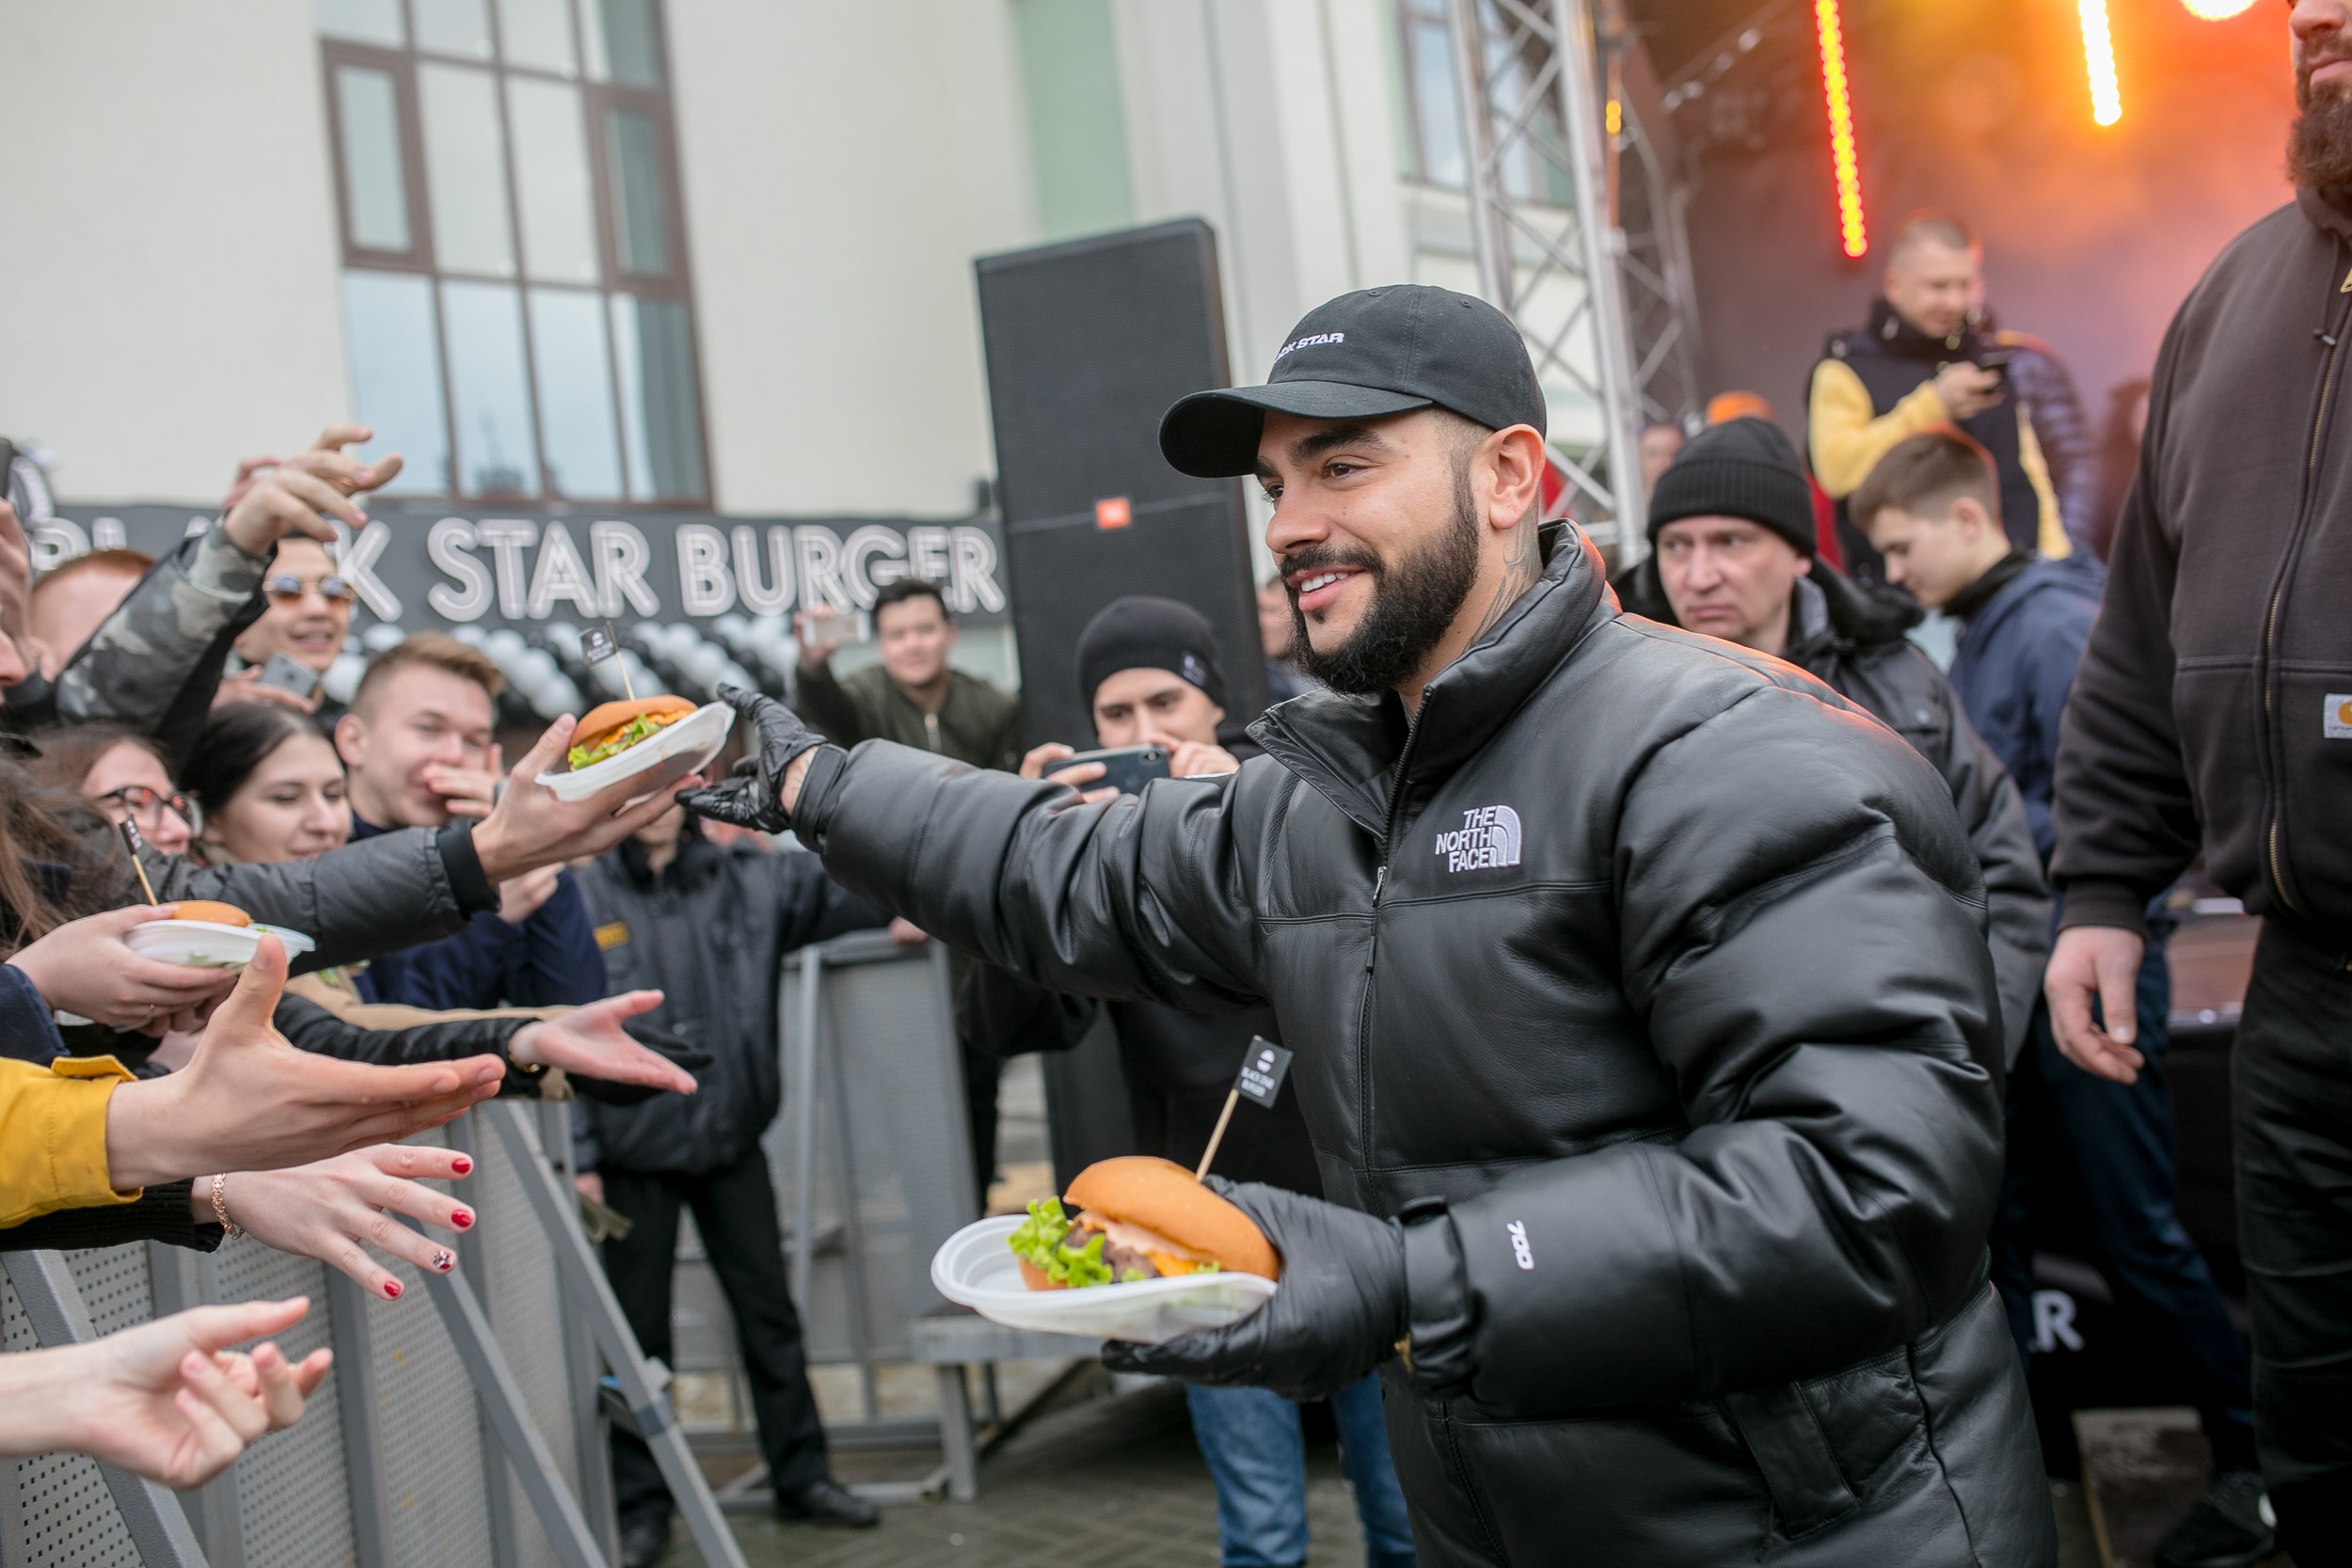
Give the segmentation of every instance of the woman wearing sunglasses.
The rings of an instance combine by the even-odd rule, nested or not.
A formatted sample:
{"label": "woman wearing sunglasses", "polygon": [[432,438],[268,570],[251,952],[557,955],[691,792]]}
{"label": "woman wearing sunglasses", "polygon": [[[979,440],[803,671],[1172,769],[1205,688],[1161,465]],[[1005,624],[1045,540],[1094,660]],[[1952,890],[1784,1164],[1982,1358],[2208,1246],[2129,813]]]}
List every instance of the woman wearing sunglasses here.
{"label": "woman wearing sunglasses", "polygon": [[267,605],[262,614],[235,640],[234,648],[245,668],[224,677],[215,703],[246,700],[269,701],[309,712],[320,711],[320,692],[294,692],[279,686],[262,684],[262,677],[272,656],[281,654],[317,677],[324,675],[342,649],[349,629],[355,596],[324,544],[307,537],[290,536],[278,542],[275,558],[261,585]]}

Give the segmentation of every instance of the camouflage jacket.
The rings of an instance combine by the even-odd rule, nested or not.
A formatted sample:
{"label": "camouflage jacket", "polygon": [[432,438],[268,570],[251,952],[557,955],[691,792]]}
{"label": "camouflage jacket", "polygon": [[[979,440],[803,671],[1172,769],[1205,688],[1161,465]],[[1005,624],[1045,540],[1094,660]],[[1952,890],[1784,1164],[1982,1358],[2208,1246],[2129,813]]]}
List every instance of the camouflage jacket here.
{"label": "camouflage jacket", "polygon": [[271,558],[247,554],[218,526],[187,541],[150,570],[52,682],[55,721],[72,723],[105,721],[154,736],[176,757],[202,726],[232,641],[260,612],[257,592]]}

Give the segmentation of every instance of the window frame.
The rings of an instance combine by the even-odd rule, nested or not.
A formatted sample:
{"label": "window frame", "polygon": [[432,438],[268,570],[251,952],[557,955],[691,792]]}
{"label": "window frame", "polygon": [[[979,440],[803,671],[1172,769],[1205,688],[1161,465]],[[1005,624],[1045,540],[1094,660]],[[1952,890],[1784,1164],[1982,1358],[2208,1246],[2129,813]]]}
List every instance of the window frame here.
{"label": "window frame", "polygon": [[[406,47],[394,49],[319,33],[320,71],[336,195],[342,270],[394,272],[431,280],[448,469],[445,491],[416,493],[423,499],[544,506],[621,506],[648,511],[709,511],[714,504],[704,364],[687,230],[675,111],[675,63],[664,0],[647,0],[664,78],[660,87],[596,80],[588,73],[587,10],[596,0],[564,0],[572,27],[576,74],[508,62],[499,0],[483,0],[492,43],[490,59],[421,48],[411,0],[399,0]],[[418,69],[422,64],[465,67],[492,76],[502,145],[509,233],[516,263],[513,277],[444,267],[437,257],[419,100]],[[471,492],[465,487],[457,432],[443,285],[450,281],[492,283],[513,288],[520,319],[535,483],[528,492]],[[533,278],[522,234],[519,186],[508,83],[512,77],[558,84],[578,91],[593,192],[593,218],[600,277],[595,283]],[[605,319],[604,356],[620,494],[610,499],[581,499],[552,487],[530,296],[539,291],[592,295]],[[628,448],[611,302],[624,295],[675,303],[684,308],[701,487],[695,495],[634,499],[641,480]],[[393,79],[410,247],[400,253],[356,245],[337,71],[347,67],[383,71]],[[624,268],[606,116],[615,108],[644,114],[653,130],[662,189],[662,233],[669,263],[667,275],[644,274]]]}

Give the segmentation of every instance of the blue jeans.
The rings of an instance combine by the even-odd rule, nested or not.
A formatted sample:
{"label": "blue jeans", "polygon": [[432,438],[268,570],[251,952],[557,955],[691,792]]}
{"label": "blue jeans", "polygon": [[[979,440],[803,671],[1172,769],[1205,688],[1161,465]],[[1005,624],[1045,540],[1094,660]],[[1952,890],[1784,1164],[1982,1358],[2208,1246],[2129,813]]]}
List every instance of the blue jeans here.
{"label": "blue jeans", "polygon": [[[1303,1440],[1298,1409],[1292,1402],[1264,1389],[1186,1386],[1186,1395],[1197,1440],[1215,1482],[1223,1568],[1292,1568],[1306,1561],[1309,1543]],[[1339,1426],[1343,1467],[1352,1489],[1364,1535],[1366,1568],[1410,1568],[1416,1560],[1404,1499],[1390,1456],[1379,1381],[1375,1374],[1334,1393],[1329,1402]]]}
{"label": "blue jeans", "polygon": [[[2163,1067],[2170,993],[2169,968],[2161,942],[2151,941],[2136,988],[2137,1042],[2147,1065],[2130,1086],[2097,1077],[2068,1062],[2056,1045],[2046,1002],[2040,1005],[2008,1087],[2010,1145],[1992,1241],[1992,1270],[2023,1359],[2031,1357],[2033,1273],[2028,1244],[2037,1154],[2067,1159],[2077,1175],[2100,1256],[2095,1261],[2118,1293],[2137,1296],[2171,1327],[2207,1436],[2222,1467],[2252,1467],[2253,1437],[2249,1351],[2198,1247],[2174,1216],[2176,1164],[2172,1100]],[[2024,1148],[2017,1136],[2021,1117],[2038,1114],[2048,1117],[2057,1149]]]}

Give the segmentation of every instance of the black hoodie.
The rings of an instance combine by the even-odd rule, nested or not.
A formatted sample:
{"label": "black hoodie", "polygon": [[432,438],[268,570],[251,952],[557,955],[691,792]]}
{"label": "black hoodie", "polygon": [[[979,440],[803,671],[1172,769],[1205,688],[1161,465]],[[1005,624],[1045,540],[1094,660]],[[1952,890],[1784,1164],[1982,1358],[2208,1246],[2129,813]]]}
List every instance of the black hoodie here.
{"label": "black hoodie", "polygon": [[2352,314],[2352,218],[2307,191],[2231,243],[2175,315],[2157,359],[2141,461],[2117,535],[2106,594],[2064,716],[2056,771],[2054,876],[2065,898],[2064,925],[2140,927],[2144,905],[2169,885],[2202,847],[2209,875],[2254,912],[2352,933],[2352,843],[2343,830],[2352,784],[2352,434],[2341,410]]}

